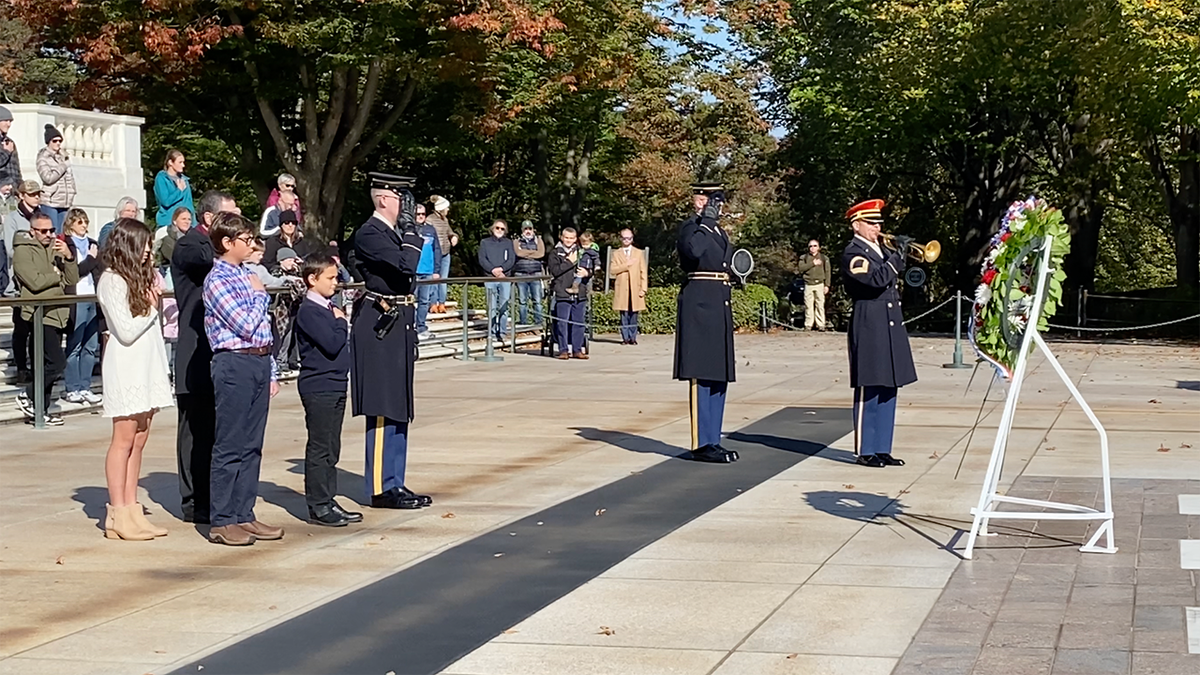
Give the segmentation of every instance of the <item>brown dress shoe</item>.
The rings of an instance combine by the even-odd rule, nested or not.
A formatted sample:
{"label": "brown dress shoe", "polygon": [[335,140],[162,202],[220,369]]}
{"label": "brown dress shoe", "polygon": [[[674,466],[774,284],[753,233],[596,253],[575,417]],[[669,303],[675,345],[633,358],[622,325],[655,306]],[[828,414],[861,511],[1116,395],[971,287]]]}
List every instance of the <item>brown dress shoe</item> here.
{"label": "brown dress shoe", "polygon": [[586,360],[590,357],[585,353],[581,352],[574,355],[574,358],[582,360]]}
{"label": "brown dress shoe", "polygon": [[560,360],[568,360],[571,358],[571,354],[568,352],[560,352],[558,356],[556,358]]}
{"label": "brown dress shoe", "polygon": [[249,523],[240,523],[238,526],[258,540],[278,540],[283,538],[284,534],[283,528],[268,525],[256,520]]}
{"label": "brown dress shoe", "polygon": [[253,544],[256,538],[241,526],[237,525],[228,525],[211,528],[209,536],[210,540],[214,542],[230,546],[245,546]]}

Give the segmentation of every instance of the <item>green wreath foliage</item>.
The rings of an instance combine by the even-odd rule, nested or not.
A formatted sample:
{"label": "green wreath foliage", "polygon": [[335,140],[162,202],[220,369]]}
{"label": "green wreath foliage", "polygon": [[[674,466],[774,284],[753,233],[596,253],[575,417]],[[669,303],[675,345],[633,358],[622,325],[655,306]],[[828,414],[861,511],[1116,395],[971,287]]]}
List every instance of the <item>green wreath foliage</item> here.
{"label": "green wreath foliage", "polygon": [[1000,229],[990,242],[981,270],[980,285],[976,288],[972,322],[969,336],[976,353],[992,364],[1003,377],[1011,378],[1028,323],[1040,278],[1040,267],[1046,236],[1052,238],[1046,290],[1035,329],[1045,331],[1051,318],[1062,304],[1063,286],[1066,274],[1062,267],[1063,260],[1070,248],[1070,231],[1060,212],[1042,200],[1031,197],[1027,200],[1015,202],[1010,206]]}

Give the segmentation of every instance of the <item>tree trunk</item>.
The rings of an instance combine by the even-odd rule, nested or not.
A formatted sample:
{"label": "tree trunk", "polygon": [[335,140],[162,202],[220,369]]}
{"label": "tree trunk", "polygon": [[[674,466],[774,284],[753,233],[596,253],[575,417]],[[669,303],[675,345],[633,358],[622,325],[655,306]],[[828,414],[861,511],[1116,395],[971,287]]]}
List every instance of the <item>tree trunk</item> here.
{"label": "tree trunk", "polygon": [[1091,182],[1091,188],[1074,199],[1064,211],[1064,218],[1070,227],[1072,237],[1070,250],[1064,261],[1067,291],[1063,297],[1072,297],[1079,289],[1094,290],[1100,233],[1102,228],[1105,208],[1100,199],[1101,194],[1107,187],[1107,180],[1095,177]]}
{"label": "tree trunk", "polygon": [[550,187],[549,170],[548,131],[544,125],[539,125],[532,139],[534,167],[538,193],[538,210],[541,220],[541,229],[552,234],[558,232],[554,218],[554,209],[552,203],[552,193]]}
{"label": "tree trunk", "polygon": [[1153,135],[1149,136],[1143,144],[1143,149],[1162,191],[1167,212],[1172,224],[1175,242],[1176,272],[1176,286],[1195,294],[1200,288],[1200,158],[1200,128],[1186,125],[1175,128],[1178,142],[1178,157],[1173,159],[1178,168],[1173,171],[1164,155],[1159,138]]}
{"label": "tree trunk", "polygon": [[1002,219],[1010,203],[1020,198],[1029,165],[1028,159],[1022,155],[1014,158],[1002,157],[975,157],[968,151],[960,171],[965,194],[963,212],[959,232],[959,244],[956,262],[956,288],[966,291],[974,288],[987,244],[1000,227]]}

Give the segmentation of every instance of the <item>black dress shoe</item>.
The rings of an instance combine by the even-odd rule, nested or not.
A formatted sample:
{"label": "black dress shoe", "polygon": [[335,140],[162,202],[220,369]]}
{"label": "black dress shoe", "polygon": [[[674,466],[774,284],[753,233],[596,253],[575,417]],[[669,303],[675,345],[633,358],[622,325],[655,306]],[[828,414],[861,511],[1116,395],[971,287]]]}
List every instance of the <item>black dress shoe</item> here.
{"label": "black dress shoe", "polygon": [[881,468],[886,465],[879,455],[859,455],[856,461],[857,464],[865,466]]}
{"label": "black dress shoe", "polygon": [[901,459],[893,457],[891,454],[885,453],[881,453],[876,455],[885,465],[896,466],[901,466],[905,465],[905,461]]}
{"label": "black dress shoe", "polygon": [[714,446],[717,450],[725,453],[731,457],[731,461],[737,461],[741,458],[737,451],[731,450],[724,448],[722,445],[718,444]]}
{"label": "black dress shoe", "polygon": [[343,527],[348,525],[350,521],[332,508],[326,507],[321,509],[309,509],[309,522],[313,524],[330,527]]}
{"label": "black dress shoe", "polygon": [[706,445],[690,452],[690,459],[701,462],[712,463],[731,463],[736,460],[727,452],[721,450],[715,446],[710,445]]}
{"label": "black dress shoe", "polygon": [[361,522],[363,519],[363,514],[359,512],[348,511],[344,509],[335,501],[331,505],[331,510],[345,518],[348,522],[353,523]]}
{"label": "black dress shoe", "polygon": [[419,502],[421,507],[426,507],[432,505],[433,501],[431,496],[418,494],[410,490],[406,487],[402,486],[400,489],[401,494],[408,497],[417,499]]}
{"label": "black dress shoe", "polygon": [[385,493],[371,496],[371,507],[376,508],[399,509],[420,509],[420,500],[403,494],[396,490],[392,490]]}

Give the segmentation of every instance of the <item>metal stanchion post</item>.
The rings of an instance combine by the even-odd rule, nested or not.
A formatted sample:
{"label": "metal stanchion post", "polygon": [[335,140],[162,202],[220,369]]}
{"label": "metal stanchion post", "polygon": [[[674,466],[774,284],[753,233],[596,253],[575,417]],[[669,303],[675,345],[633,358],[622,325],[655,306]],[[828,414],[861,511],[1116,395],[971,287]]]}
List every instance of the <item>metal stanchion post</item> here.
{"label": "metal stanchion post", "polygon": [[462,299],[459,308],[462,319],[462,338],[461,353],[457,358],[464,361],[470,360],[469,335],[470,326],[469,323],[469,312],[468,285],[464,283],[461,297]]}
{"label": "metal stanchion post", "polygon": [[943,364],[943,368],[954,369],[959,369],[970,368],[971,366],[963,362],[963,357],[961,336],[962,318],[962,292],[957,290],[956,296],[955,344],[952,363]]}
{"label": "metal stanchion post", "polygon": [[[515,282],[509,281],[509,288],[508,316],[510,329],[510,337],[509,350],[511,354],[516,354],[516,324],[517,312],[514,306],[513,299],[517,290]],[[522,303],[521,308],[525,307]]]}
{"label": "metal stanchion post", "polygon": [[45,306],[40,304],[35,307],[32,318],[34,393],[33,401],[34,409],[34,429],[44,429],[48,402],[45,396],[45,327],[43,321]]}
{"label": "metal stanchion post", "polygon": [[760,332],[768,332],[766,302],[764,301],[760,303]]}
{"label": "metal stanchion post", "polygon": [[486,338],[485,355],[473,357],[475,361],[490,362],[503,361],[503,357],[499,357],[494,354],[493,337],[491,330],[492,320],[496,317],[495,298],[495,294],[487,292],[485,283],[485,290],[487,301],[487,312],[485,332]]}

